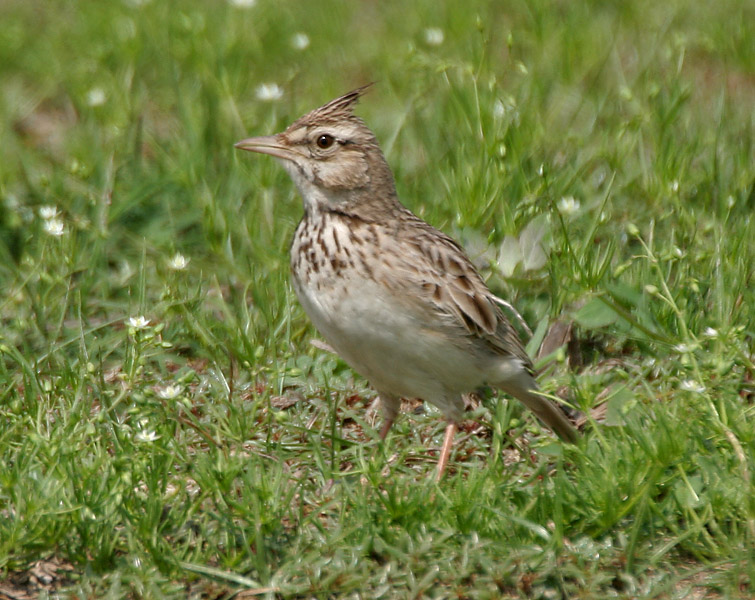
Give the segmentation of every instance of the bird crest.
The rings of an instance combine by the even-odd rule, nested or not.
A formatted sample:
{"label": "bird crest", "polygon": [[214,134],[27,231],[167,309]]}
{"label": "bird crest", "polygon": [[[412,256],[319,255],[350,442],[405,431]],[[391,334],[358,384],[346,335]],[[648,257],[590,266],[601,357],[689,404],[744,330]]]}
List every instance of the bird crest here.
{"label": "bird crest", "polygon": [[347,120],[356,120],[361,124],[361,120],[353,114],[353,107],[358,101],[371,87],[374,83],[370,83],[353,90],[339,97],[312,111],[297,121],[294,125],[313,124],[315,123],[319,125]]}

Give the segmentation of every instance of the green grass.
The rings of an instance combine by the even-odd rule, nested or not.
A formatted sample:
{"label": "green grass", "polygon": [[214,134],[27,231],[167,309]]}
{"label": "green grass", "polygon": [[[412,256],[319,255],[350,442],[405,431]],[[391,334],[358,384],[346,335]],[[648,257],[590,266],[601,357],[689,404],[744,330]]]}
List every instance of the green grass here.
{"label": "green grass", "polygon": [[[81,597],[222,598],[244,589],[270,598],[751,598],[755,593],[755,354],[755,171],[753,7],[746,2],[417,2],[266,2],[244,9],[225,2],[43,2],[14,0],[0,5],[0,489],[0,597],[13,591]],[[517,306],[534,330],[533,354],[555,318],[574,324],[573,340],[540,382],[584,411],[604,405],[604,423],[589,422],[580,448],[561,446],[515,403],[485,401],[459,434],[450,475],[438,485],[431,478],[444,424],[435,411],[403,415],[385,445],[377,441],[378,416],[367,410],[375,394],[343,362],[308,343],[316,336],[288,285],[287,247],[302,207],[291,182],[274,161],[233,150],[241,137],[272,133],[330,98],[370,81],[379,82],[357,109],[380,139],[406,206],[467,245],[494,290]],[[258,100],[257,87],[272,81],[284,91],[278,101]],[[427,43],[428,26],[444,32],[441,45]],[[291,45],[298,31],[309,36],[305,50]],[[182,270],[170,267],[177,252],[190,260]],[[39,566],[60,567],[57,575],[39,578]]]}

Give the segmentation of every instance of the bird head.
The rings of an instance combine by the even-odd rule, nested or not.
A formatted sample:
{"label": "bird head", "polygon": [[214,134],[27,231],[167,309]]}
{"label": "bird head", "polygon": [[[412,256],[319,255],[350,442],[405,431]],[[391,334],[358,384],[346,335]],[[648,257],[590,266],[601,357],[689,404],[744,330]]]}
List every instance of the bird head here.
{"label": "bird head", "polygon": [[275,135],[255,137],[242,140],[235,144],[236,148],[270,155],[276,158],[288,172],[302,195],[307,210],[343,210],[345,206],[376,196],[396,196],[393,177],[373,133],[360,118],[353,113],[353,107],[370,86],[369,84],[337,98],[299,118],[284,131]]}

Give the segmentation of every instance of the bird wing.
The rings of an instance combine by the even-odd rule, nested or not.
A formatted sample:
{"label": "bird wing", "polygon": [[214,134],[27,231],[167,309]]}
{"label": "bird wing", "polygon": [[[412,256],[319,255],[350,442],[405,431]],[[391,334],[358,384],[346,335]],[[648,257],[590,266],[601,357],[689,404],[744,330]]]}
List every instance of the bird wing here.
{"label": "bird wing", "polygon": [[409,226],[393,232],[399,247],[396,258],[403,270],[412,271],[408,275],[392,282],[393,286],[412,287],[403,291],[426,302],[430,311],[445,321],[464,328],[469,336],[483,340],[498,353],[519,358],[529,369],[531,362],[517,334],[496,303],[494,296],[460,246],[452,239],[410,213],[403,218],[412,220]]}

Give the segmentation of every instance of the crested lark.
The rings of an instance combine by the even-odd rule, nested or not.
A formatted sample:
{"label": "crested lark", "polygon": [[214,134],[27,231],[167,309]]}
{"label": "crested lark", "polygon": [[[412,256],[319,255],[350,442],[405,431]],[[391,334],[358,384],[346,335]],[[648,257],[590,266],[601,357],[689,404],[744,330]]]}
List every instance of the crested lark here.
{"label": "crested lark", "polygon": [[237,148],[271,155],[279,161],[293,179],[303,199],[305,213],[294,234],[290,252],[294,288],[300,302],[322,336],[353,369],[368,379],[378,393],[385,421],[380,434],[384,439],[397,415],[401,397],[418,397],[439,407],[448,422],[437,469],[438,478],[442,475],[449,457],[455,432],[464,410],[462,395],[485,385],[495,386],[519,399],[562,439],[574,443],[578,434],[559,407],[538,394],[531,363],[518,336],[497,305],[496,300],[459,245],[449,237],[418,218],[398,201],[392,173],[371,130],[353,112],[353,106],[366,89],[367,85],[334,100],[298,119],[281,134],[245,139],[235,144]]}

